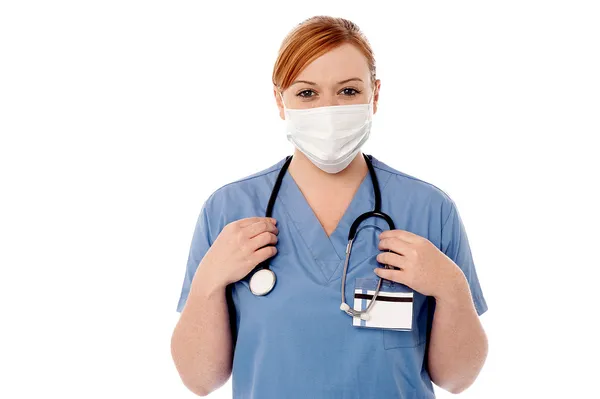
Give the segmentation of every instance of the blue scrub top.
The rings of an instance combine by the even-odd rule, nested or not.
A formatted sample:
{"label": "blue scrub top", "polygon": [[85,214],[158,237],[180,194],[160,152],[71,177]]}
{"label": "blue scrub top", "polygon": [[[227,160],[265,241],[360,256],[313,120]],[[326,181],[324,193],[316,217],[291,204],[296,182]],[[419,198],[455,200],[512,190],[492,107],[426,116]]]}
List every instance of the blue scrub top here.
{"label": "blue scrub top", "polygon": [[[426,362],[426,351],[435,305],[434,298],[414,292],[413,331],[398,331],[353,326],[351,317],[341,310],[341,281],[348,231],[355,218],[374,207],[374,197],[370,174],[366,176],[334,232],[328,236],[290,174],[286,172],[273,211],[279,231],[276,255],[271,259],[270,268],[276,273],[277,283],[267,296],[255,296],[249,291],[248,283],[250,275],[228,287],[227,294],[234,347],[232,378],[233,397],[266,399],[295,398],[435,398]],[[436,186],[396,170],[373,157],[372,162],[381,187],[382,211],[391,215],[397,229],[406,230],[427,238],[459,266],[468,280],[477,313],[483,315],[487,307],[478,279],[464,226],[454,201]],[[193,236],[177,311],[182,312],[197,267],[208,249],[226,224],[242,218],[265,215],[267,204],[278,173],[286,159],[282,160],[267,169],[219,188],[206,201],[201,210]],[[366,227],[359,232],[353,245],[346,281],[346,301],[352,308],[355,279],[377,278],[372,269],[384,266],[377,262],[379,230]],[[389,228],[381,218],[368,218],[360,226],[375,225],[384,230]]]}

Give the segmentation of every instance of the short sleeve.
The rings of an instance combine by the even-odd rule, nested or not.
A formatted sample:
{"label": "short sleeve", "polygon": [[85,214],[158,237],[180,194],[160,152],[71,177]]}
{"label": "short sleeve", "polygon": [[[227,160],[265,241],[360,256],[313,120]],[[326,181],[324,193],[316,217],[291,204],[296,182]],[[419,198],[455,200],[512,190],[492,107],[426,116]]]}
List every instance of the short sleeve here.
{"label": "short sleeve", "polygon": [[454,201],[450,200],[450,210],[446,220],[442,228],[441,250],[461,268],[468,282],[476,310],[478,315],[485,313],[488,309],[486,301],[483,295],[475,267],[469,243],[464,225]]}
{"label": "short sleeve", "polygon": [[187,263],[179,300],[177,306],[177,312],[181,312],[183,309],[187,299],[195,273],[202,259],[211,246],[211,241],[209,231],[209,225],[207,207],[207,203],[204,203],[199,214],[194,231],[188,256]]}

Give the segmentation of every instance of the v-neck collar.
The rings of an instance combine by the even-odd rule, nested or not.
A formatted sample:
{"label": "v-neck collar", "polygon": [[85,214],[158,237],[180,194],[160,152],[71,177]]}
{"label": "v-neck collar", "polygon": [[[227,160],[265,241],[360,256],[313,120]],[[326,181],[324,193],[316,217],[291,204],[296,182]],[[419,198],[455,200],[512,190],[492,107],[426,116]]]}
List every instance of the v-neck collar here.
{"label": "v-neck collar", "polygon": [[[340,264],[344,262],[349,230],[355,219],[363,213],[374,209],[374,197],[372,181],[370,173],[366,174],[355,193],[349,205],[331,235],[327,236],[326,232],[292,176],[287,171],[283,178],[277,200],[284,205],[290,218],[294,224],[298,233],[315,261],[321,269],[326,282],[330,281]],[[380,174],[377,174],[382,192],[385,185]],[[373,165],[376,161],[373,157]],[[376,168],[374,173],[378,173]]]}

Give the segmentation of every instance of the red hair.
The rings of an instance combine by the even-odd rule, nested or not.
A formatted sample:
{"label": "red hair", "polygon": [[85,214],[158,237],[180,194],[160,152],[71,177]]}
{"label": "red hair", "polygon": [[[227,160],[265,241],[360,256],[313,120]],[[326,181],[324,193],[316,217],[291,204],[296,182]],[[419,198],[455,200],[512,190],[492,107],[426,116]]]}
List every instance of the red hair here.
{"label": "red hair", "polygon": [[372,83],[376,81],[375,72],[375,59],[369,42],[356,24],[346,19],[327,16],[315,16],[305,20],[296,26],[285,38],[280,47],[278,56],[273,69],[272,80],[274,85],[281,90],[287,89],[305,67],[317,58],[329,51],[345,43],[350,43],[356,46],[365,56],[370,70]]}

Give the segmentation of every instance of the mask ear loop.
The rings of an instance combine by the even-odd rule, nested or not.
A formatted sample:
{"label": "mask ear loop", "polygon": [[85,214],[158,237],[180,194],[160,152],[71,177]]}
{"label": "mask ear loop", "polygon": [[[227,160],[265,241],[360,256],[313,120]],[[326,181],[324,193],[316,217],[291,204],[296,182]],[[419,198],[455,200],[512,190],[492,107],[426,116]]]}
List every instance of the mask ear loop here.
{"label": "mask ear loop", "polygon": [[375,88],[374,88],[371,94],[372,94],[371,98],[368,104],[370,105],[371,111],[371,113],[374,105],[374,102]]}
{"label": "mask ear loop", "polygon": [[278,91],[279,94],[281,99],[282,104],[284,109],[288,109],[287,108],[284,102],[283,95],[282,91]]}

